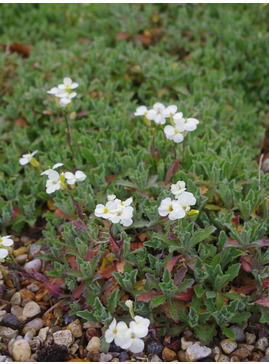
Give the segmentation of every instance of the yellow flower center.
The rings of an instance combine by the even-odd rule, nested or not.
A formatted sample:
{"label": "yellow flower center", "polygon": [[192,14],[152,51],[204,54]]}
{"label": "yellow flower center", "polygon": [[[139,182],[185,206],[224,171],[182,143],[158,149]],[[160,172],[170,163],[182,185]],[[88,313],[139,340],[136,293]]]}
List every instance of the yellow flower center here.
{"label": "yellow flower center", "polygon": [[118,331],[115,327],[113,330],[113,334],[115,334],[116,335]]}
{"label": "yellow flower center", "polygon": [[105,207],[103,213],[108,213],[109,211],[107,207]]}
{"label": "yellow flower center", "polygon": [[3,241],[0,237],[0,243]]}
{"label": "yellow flower center", "polygon": [[178,129],[175,128],[174,131],[175,134],[178,134],[179,133]]}
{"label": "yellow flower center", "polygon": [[173,208],[171,204],[168,208],[168,211],[171,212],[173,211]]}
{"label": "yellow flower center", "polygon": [[135,339],[136,338],[134,333],[132,333],[131,336],[132,339]]}

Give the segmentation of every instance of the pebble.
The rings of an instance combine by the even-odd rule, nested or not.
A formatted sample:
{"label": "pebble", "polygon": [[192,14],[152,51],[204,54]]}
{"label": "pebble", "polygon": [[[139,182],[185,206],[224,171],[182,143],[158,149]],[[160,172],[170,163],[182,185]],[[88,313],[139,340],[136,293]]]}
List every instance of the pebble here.
{"label": "pebble", "polygon": [[124,362],[125,361],[130,360],[130,357],[128,353],[124,351],[122,351],[119,355],[118,357],[120,362]]}
{"label": "pebble", "polygon": [[200,344],[201,343],[197,342],[196,343],[188,347],[186,351],[186,357],[187,361],[189,361],[193,362],[201,359],[206,358],[211,354],[211,349],[205,346],[200,346]]}
{"label": "pebble", "polygon": [[4,361],[8,358],[6,356],[0,355],[0,362],[6,362]]}
{"label": "pebble", "polygon": [[119,362],[119,359],[118,358],[114,358],[110,361],[113,362]]}
{"label": "pebble", "polygon": [[20,305],[21,303],[21,296],[19,292],[17,292],[11,297],[10,302]]}
{"label": "pebble", "polygon": [[164,349],[164,346],[158,342],[152,340],[147,342],[146,349],[147,354],[153,353],[159,356],[160,358],[162,355],[162,353]]}
{"label": "pebble", "polygon": [[29,329],[26,333],[24,337],[25,340],[29,342],[30,341],[31,341],[36,333],[36,330],[32,328],[29,328]]}
{"label": "pebble", "polygon": [[168,362],[174,361],[177,357],[176,353],[172,350],[166,347],[165,347],[162,353],[162,357],[163,361]]}
{"label": "pebble", "polygon": [[112,356],[110,353],[101,353],[100,358],[100,362],[110,362],[108,361],[112,360],[113,357]]}
{"label": "pebble", "polygon": [[79,349],[79,345],[76,341],[74,344],[73,343],[69,350],[70,354],[74,355],[77,351]]}
{"label": "pebble", "polygon": [[250,345],[255,344],[256,340],[256,335],[252,333],[247,332],[245,333],[246,339],[246,343]]}
{"label": "pebble", "polygon": [[28,360],[31,356],[31,349],[29,344],[26,340],[22,339],[23,340],[18,340],[13,344],[12,353],[13,357],[15,360],[16,361],[24,362]]}
{"label": "pebble", "polygon": [[64,324],[67,325],[71,323],[72,322],[77,320],[77,316],[75,315],[70,316],[68,311],[64,316]]}
{"label": "pebble", "polygon": [[40,349],[41,345],[41,341],[39,337],[34,337],[33,340],[32,339],[29,343],[32,351],[35,352]]}
{"label": "pebble", "polygon": [[269,348],[268,346],[265,352],[265,356],[269,356]]}
{"label": "pebble", "polygon": [[30,239],[29,237],[25,236],[21,236],[20,240],[22,240],[20,241],[24,243],[24,244],[28,242]]}
{"label": "pebble", "polygon": [[266,348],[267,350],[268,345],[268,341],[267,337],[261,337],[256,343],[256,349],[261,350],[263,352],[265,352]]}
{"label": "pebble", "polygon": [[215,359],[216,362],[229,362],[230,360],[228,356],[222,354],[220,355],[215,355],[214,359]]}
{"label": "pebble", "polygon": [[64,345],[68,348],[73,342],[73,338],[72,334],[70,330],[62,330],[58,331],[53,334],[54,342],[56,344],[61,346]]}
{"label": "pebble", "polygon": [[88,322],[83,323],[83,329],[96,328],[101,328],[101,324],[98,322],[92,322],[86,321]]}
{"label": "pebble", "polygon": [[28,290],[34,293],[38,292],[40,288],[39,286],[33,283],[32,283],[28,285],[27,288]]}
{"label": "pebble", "polygon": [[38,272],[39,272],[42,266],[42,264],[41,260],[37,258],[38,259],[33,259],[33,260],[26,263],[24,267],[25,271],[30,274],[34,274],[33,273],[32,269]]}
{"label": "pebble", "polygon": [[95,336],[93,337],[92,337],[90,341],[88,343],[87,348],[86,348],[88,352],[94,351],[98,351],[100,352],[102,351],[101,346],[101,341],[99,337]]}
{"label": "pebble", "polygon": [[20,321],[21,322],[23,322],[27,320],[27,317],[23,315],[23,308],[19,306],[12,306],[11,309],[11,313],[17,317]]}
{"label": "pebble", "polygon": [[38,332],[43,326],[43,320],[41,318],[38,318],[34,319],[26,324],[25,327],[30,327],[34,329]]}
{"label": "pebble", "polygon": [[29,318],[35,316],[41,312],[41,310],[39,306],[36,302],[30,301],[25,306],[23,310],[23,315]]}
{"label": "pebble", "polygon": [[40,247],[42,246],[35,243],[34,243],[30,245],[30,255],[33,256],[34,256],[39,253],[42,247]]}
{"label": "pebble", "polygon": [[261,324],[259,330],[258,334],[259,338],[268,336],[269,334],[269,330],[268,325],[264,324]]}
{"label": "pebble", "polygon": [[186,362],[186,356],[185,351],[181,350],[179,350],[177,356],[178,354],[178,360],[181,362]]}
{"label": "pebble", "polygon": [[26,247],[21,247],[15,250],[13,250],[13,255],[16,257],[21,256],[19,255],[26,254],[28,252],[28,248]]}
{"label": "pebble", "polygon": [[24,264],[28,257],[28,254],[24,254],[17,256],[15,259],[17,263],[21,265]]}
{"label": "pebble", "polygon": [[79,319],[78,319],[74,321],[69,324],[66,328],[66,329],[70,330],[74,337],[77,338],[81,337],[83,333],[81,325]]}
{"label": "pebble", "polygon": [[18,330],[14,330],[10,328],[2,326],[0,326],[0,337],[8,339],[11,339],[17,337],[18,333]]}
{"label": "pebble", "polygon": [[217,346],[215,346],[212,350],[212,354],[215,355],[220,355],[221,349]]}
{"label": "pebble", "polygon": [[238,357],[236,356],[231,356],[231,362],[239,362],[240,361]]}
{"label": "pebble", "polygon": [[49,331],[49,327],[44,327],[46,328],[41,328],[39,331],[38,336],[41,340],[43,344],[44,343],[47,337],[48,331]]}
{"label": "pebble", "polygon": [[29,290],[25,288],[24,288],[19,291],[19,292],[21,296],[22,300],[28,299],[33,300],[35,296],[35,294]]}
{"label": "pebble", "polygon": [[12,352],[13,346],[16,340],[17,339],[13,338],[8,342],[8,351],[11,356],[12,354]]}
{"label": "pebble", "polygon": [[152,362],[162,362],[162,360],[155,354],[149,354],[148,357],[149,361]]}
{"label": "pebble", "polygon": [[228,328],[233,331],[236,335],[236,341],[237,343],[241,343],[245,342],[245,335],[244,330],[240,327],[236,325],[233,325]]}
{"label": "pebble", "polygon": [[94,350],[87,353],[87,359],[91,362],[99,362],[100,360],[100,352],[96,350]]}
{"label": "pebble", "polygon": [[36,335],[36,330],[34,328],[27,326],[25,326],[22,331],[22,334],[26,335],[28,332],[33,332],[34,335]]}
{"label": "pebble", "polygon": [[0,310],[0,323],[2,319],[6,314],[7,312],[4,310]]}
{"label": "pebble", "polygon": [[109,347],[109,352],[118,353],[119,353],[123,350],[113,342],[112,342]]}
{"label": "pebble", "polygon": [[8,313],[2,318],[1,323],[1,325],[4,326],[8,327],[14,330],[19,329],[21,324],[20,320],[14,315],[10,313]]}
{"label": "pebble", "polygon": [[237,342],[234,341],[230,339],[225,339],[220,342],[221,347],[225,354],[229,354],[233,352],[238,346]]}
{"label": "pebble", "polygon": [[188,340],[184,337],[182,337],[181,340],[181,349],[183,350],[187,350],[187,348],[193,344],[193,342]]}
{"label": "pebble", "polygon": [[269,362],[269,356],[264,356],[264,357],[260,359],[260,362]]}
{"label": "pebble", "polygon": [[233,355],[239,358],[240,359],[244,359],[251,355],[251,350],[249,349],[245,346],[246,347],[241,347],[237,349],[233,352]]}

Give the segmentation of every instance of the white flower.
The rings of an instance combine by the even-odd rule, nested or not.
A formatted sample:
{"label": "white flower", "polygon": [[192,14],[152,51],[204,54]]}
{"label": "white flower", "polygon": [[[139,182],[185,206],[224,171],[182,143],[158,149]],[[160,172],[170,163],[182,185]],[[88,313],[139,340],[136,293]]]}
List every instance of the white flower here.
{"label": "white flower", "polygon": [[13,245],[14,243],[14,242],[11,238],[10,240],[11,235],[8,236],[0,237],[0,247],[1,245],[9,247]]}
{"label": "white flower", "polygon": [[179,181],[177,182],[175,183],[177,184],[172,184],[171,187],[171,191],[175,196],[176,198],[180,195],[186,190],[185,186],[185,182],[183,181]]}
{"label": "white flower", "polygon": [[177,120],[176,120],[174,124],[174,126],[170,125],[165,126],[164,131],[165,134],[167,139],[174,141],[175,143],[179,143],[183,141],[184,137],[182,133],[186,130],[185,129],[184,122]]}
{"label": "white flower", "polygon": [[61,188],[61,184],[62,184],[60,177],[60,175],[57,171],[53,170],[51,170],[48,174],[48,179],[46,182],[46,191],[49,195],[50,194]]}
{"label": "white flower", "polygon": [[158,102],[153,105],[153,109],[149,110],[147,114],[147,119],[150,120],[154,120],[156,124],[165,124],[166,120],[164,114],[165,106],[161,103]]}
{"label": "white flower", "polygon": [[176,114],[173,119],[175,123],[184,123],[184,129],[187,131],[192,131],[196,129],[197,128],[197,124],[199,124],[199,121],[197,119],[193,118],[183,118],[182,116],[178,116],[177,118]]}
{"label": "white flower", "polygon": [[173,121],[175,122],[180,119],[183,118],[183,113],[181,112],[177,112],[179,113],[175,113],[173,116]]}
{"label": "white flower", "polygon": [[121,223],[122,225],[127,227],[128,226],[132,225],[133,207],[129,206],[128,206],[121,208],[120,209],[118,204],[112,211],[112,215],[110,218],[111,222],[114,223]]}
{"label": "white flower", "polygon": [[115,344],[123,349],[127,349],[128,347],[129,346],[125,347],[126,345],[126,335],[128,328],[126,324],[127,323],[122,322],[122,321],[117,324],[116,319],[113,319],[112,323],[109,326],[105,333],[105,339],[107,343],[111,343],[114,339]]}
{"label": "white flower", "polygon": [[100,204],[97,205],[94,213],[97,217],[101,217],[105,218],[109,220],[113,223],[121,223],[122,225],[126,227],[132,225],[133,222],[132,218],[133,214],[133,209],[134,208],[129,205],[134,201],[132,197],[127,199],[126,201],[122,201],[119,199],[117,199],[115,195],[108,195],[107,197],[108,201],[106,205]]}
{"label": "white flower", "polygon": [[3,248],[0,248],[0,259],[5,259],[6,258],[8,254],[8,250]]}
{"label": "white flower", "polygon": [[49,175],[50,172],[55,169],[61,166],[63,166],[63,163],[56,163],[53,167],[48,169],[49,170],[46,170],[40,174],[41,176],[44,175]]}
{"label": "white flower", "polygon": [[88,177],[81,171],[76,171],[75,174],[68,172],[64,173],[64,175],[66,179],[67,184],[72,185],[79,181],[83,181]]}
{"label": "white flower", "polygon": [[161,216],[167,216],[168,214],[168,218],[171,220],[174,220],[183,218],[185,216],[185,212],[178,200],[174,200],[172,201],[170,197],[168,197],[161,201],[161,205],[159,206],[158,211]]}
{"label": "white flower", "polygon": [[60,97],[59,104],[60,106],[64,108],[71,104],[72,100],[77,94],[76,92],[70,92],[72,93],[68,94],[65,96],[61,98]]}
{"label": "white flower", "polygon": [[68,93],[66,90],[60,89],[57,87],[53,87],[51,90],[47,91],[47,93],[53,95],[57,98],[60,98],[65,97],[69,94]]}
{"label": "white flower", "polygon": [[193,194],[189,192],[185,192],[184,190],[184,192],[176,197],[177,199],[176,201],[181,205],[185,212],[188,212],[190,209],[190,205],[194,205],[196,204],[196,200]]}
{"label": "white flower", "polygon": [[133,301],[131,300],[127,300],[126,302],[125,300],[125,304],[129,309],[133,308]]}
{"label": "white flower", "polygon": [[[133,352],[134,353],[139,353],[143,351],[144,347],[144,341],[139,337],[136,334],[131,328],[129,328],[126,333],[125,336],[125,349],[127,349]],[[123,349],[122,345],[121,348]]]}
{"label": "white flower", "polygon": [[137,108],[135,113],[133,114],[136,116],[144,116],[148,117],[147,116],[148,111],[146,106],[141,106]]}
{"label": "white flower", "polygon": [[19,159],[19,163],[22,165],[26,165],[27,164],[31,161],[33,157],[38,151],[38,150],[34,151],[33,153],[25,154],[22,156],[23,157]]}
{"label": "white flower", "polygon": [[68,77],[65,77],[63,80],[63,84],[58,85],[58,88],[61,90],[68,91],[66,92],[71,93],[71,89],[72,90],[78,87],[80,85],[77,83],[72,81],[72,79]]}
{"label": "white flower", "polygon": [[[175,113],[176,115],[177,110],[177,106],[175,105],[169,105],[168,107],[164,109],[163,114],[166,117],[174,117]],[[184,115],[181,113],[180,113],[180,114]]]}
{"label": "white flower", "polygon": [[5,259],[7,256],[9,252],[7,251],[9,250],[4,247],[9,247],[13,245],[14,243],[14,242],[11,238],[10,240],[10,236],[11,235],[7,236],[0,237],[0,259]]}
{"label": "white flower", "polygon": [[107,198],[108,201],[114,201],[116,199],[116,195],[112,194],[110,195],[108,195]]}
{"label": "white flower", "polygon": [[140,316],[135,316],[134,319],[134,321],[130,322],[130,327],[137,337],[141,338],[145,337],[148,333],[148,328],[150,324],[150,321],[147,319]]}
{"label": "white flower", "polygon": [[112,210],[116,209],[115,208],[115,204],[114,201],[109,201],[105,204],[107,205],[99,204],[97,205],[94,212],[95,216],[100,217],[107,219],[110,219],[113,215]]}

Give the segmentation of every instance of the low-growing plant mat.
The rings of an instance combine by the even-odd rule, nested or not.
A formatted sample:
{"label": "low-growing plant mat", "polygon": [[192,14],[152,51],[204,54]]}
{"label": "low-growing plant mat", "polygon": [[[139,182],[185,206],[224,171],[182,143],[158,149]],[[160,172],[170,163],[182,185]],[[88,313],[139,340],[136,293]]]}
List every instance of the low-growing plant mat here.
{"label": "low-growing plant mat", "polygon": [[[269,301],[268,178],[269,76],[268,20],[269,10],[267,4],[76,4],[59,5],[45,4],[1,4],[0,9],[0,220],[1,236],[11,235],[14,242],[12,255],[0,264],[0,334],[1,360],[42,361],[200,361],[269,361]],[[176,106],[185,117],[199,119],[198,127],[177,144],[166,138],[161,126],[133,114],[141,104],[150,108],[157,102]],[[142,337],[145,347],[140,354],[106,342],[105,333],[113,320],[129,323],[132,319],[126,303],[128,299],[135,315],[151,320],[147,335]],[[197,199],[192,213],[174,221],[159,215],[158,209],[165,198],[171,197],[170,186],[184,180],[187,190]],[[132,196],[133,223],[129,226],[114,224],[95,215],[96,205],[106,203],[107,196],[113,194],[123,202]],[[72,188],[46,193],[46,179],[39,174],[57,163],[63,163],[62,171],[83,171],[87,178]],[[65,114],[48,91],[65,77],[70,77],[79,84],[76,97],[67,111],[72,147],[68,141]],[[21,155],[36,151],[36,165],[20,165]]]}

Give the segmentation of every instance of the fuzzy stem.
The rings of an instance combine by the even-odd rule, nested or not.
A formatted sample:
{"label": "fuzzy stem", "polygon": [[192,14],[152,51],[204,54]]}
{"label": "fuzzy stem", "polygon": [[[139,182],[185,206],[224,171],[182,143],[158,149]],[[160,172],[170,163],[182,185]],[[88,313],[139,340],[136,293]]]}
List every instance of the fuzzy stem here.
{"label": "fuzzy stem", "polygon": [[71,136],[69,123],[67,117],[66,111],[64,109],[64,117],[66,125],[67,141],[70,148],[70,149],[71,152],[74,160],[75,156],[72,146],[71,137]]}

